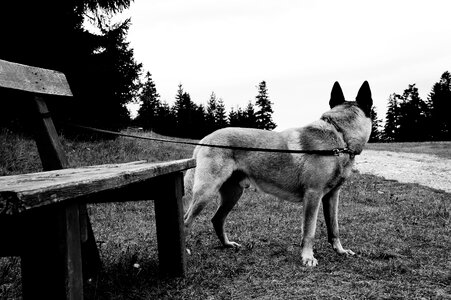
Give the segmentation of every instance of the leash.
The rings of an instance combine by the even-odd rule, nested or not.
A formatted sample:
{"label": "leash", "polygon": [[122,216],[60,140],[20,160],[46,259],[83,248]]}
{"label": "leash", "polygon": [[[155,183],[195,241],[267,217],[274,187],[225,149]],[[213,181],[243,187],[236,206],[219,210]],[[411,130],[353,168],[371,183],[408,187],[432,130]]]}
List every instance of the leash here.
{"label": "leash", "polygon": [[129,134],[113,131],[86,126],[70,123],[65,123],[65,124],[73,127],[96,132],[108,134],[116,136],[120,136],[138,139],[147,140],[170,143],[200,146],[215,148],[229,149],[234,150],[266,152],[281,153],[304,154],[312,154],[328,156],[338,156],[341,154],[348,154],[352,157],[357,154],[347,147],[343,148],[336,148],[328,150],[302,150],[280,149],[259,148],[253,147],[247,147],[233,146],[210,144],[192,142],[148,137]]}

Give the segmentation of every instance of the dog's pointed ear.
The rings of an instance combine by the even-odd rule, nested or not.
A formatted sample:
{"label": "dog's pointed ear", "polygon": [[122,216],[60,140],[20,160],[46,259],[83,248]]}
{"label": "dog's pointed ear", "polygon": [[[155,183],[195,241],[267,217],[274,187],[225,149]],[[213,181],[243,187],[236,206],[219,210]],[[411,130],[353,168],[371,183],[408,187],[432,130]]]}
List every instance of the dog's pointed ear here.
{"label": "dog's pointed ear", "polygon": [[332,89],[331,93],[331,97],[329,102],[330,108],[332,108],[345,102],[345,98],[344,97],[343,92],[338,82],[335,82]]}
{"label": "dog's pointed ear", "polygon": [[368,82],[366,81],[365,81],[360,88],[357,95],[356,100],[356,101],[359,106],[364,112],[366,116],[370,116],[371,110],[373,103],[370,87]]}

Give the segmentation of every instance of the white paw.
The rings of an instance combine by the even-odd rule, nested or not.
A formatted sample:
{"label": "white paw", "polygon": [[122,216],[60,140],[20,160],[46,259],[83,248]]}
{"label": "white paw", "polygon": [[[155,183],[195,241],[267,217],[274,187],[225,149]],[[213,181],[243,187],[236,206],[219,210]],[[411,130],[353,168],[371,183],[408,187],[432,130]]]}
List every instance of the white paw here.
{"label": "white paw", "polygon": [[310,257],[302,257],[302,262],[304,266],[312,267],[317,266],[318,262],[317,259],[312,256]]}
{"label": "white paw", "polygon": [[224,246],[226,248],[240,248],[241,246],[241,245],[235,242],[227,241],[229,242],[224,243],[223,247]]}
{"label": "white paw", "polygon": [[352,256],[356,254],[351,250],[349,249],[343,249],[343,250],[339,252],[339,254],[344,255],[348,255]]}

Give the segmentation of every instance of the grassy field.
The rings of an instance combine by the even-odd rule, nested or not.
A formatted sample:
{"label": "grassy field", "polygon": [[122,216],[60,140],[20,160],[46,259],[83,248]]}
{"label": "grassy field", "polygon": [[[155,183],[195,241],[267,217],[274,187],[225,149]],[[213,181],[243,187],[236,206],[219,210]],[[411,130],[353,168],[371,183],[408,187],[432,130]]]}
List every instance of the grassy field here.
{"label": "grassy field", "polygon": [[[314,256],[320,261],[317,268],[302,267],[299,246],[301,238],[302,206],[278,200],[270,196],[260,194],[248,189],[229,217],[227,226],[230,238],[244,245],[238,250],[220,248],[209,220],[215,208],[209,206],[195,223],[186,243],[192,254],[188,256],[188,274],[184,279],[170,280],[159,279],[157,275],[157,259],[153,204],[149,202],[91,205],[89,209],[104,267],[97,276],[85,284],[86,299],[389,299],[451,299],[451,209],[450,194],[411,184],[402,184],[372,176],[354,173],[344,186],[340,206],[341,239],[344,245],[358,254],[354,257],[338,257],[327,244],[326,228],[323,217],[319,218]],[[120,139],[99,143],[62,140],[72,166],[145,159],[153,161],[190,157],[193,147]],[[35,146],[30,141],[7,132],[0,132],[0,176],[39,170]],[[20,259],[15,258],[0,258],[0,299],[20,299]],[[391,149],[392,144],[370,145],[371,149]],[[402,147],[393,146],[395,151],[403,151]],[[425,152],[435,154],[432,149]]]}
{"label": "grassy field", "polygon": [[451,159],[451,142],[421,142],[423,143],[415,142],[406,142],[404,143],[371,143],[366,146],[366,149],[374,150],[378,150],[400,152],[415,153],[435,155],[444,158]]}

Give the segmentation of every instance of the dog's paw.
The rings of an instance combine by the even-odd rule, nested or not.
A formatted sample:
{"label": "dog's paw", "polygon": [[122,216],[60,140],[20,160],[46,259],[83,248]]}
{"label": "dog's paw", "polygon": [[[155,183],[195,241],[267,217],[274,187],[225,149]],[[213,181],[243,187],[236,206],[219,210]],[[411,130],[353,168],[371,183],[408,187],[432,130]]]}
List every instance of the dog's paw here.
{"label": "dog's paw", "polygon": [[229,241],[223,244],[224,249],[225,248],[240,248],[241,246],[241,245],[235,242]]}
{"label": "dog's paw", "polygon": [[356,254],[351,250],[349,249],[342,249],[338,251],[338,249],[336,252],[341,255],[352,256]]}
{"label": "dog's paw", "polygon": [[317,259],[312,256],[310,257],[302,257],[302,262],[304,266],[312,267],[317,266],[318,262]]}

